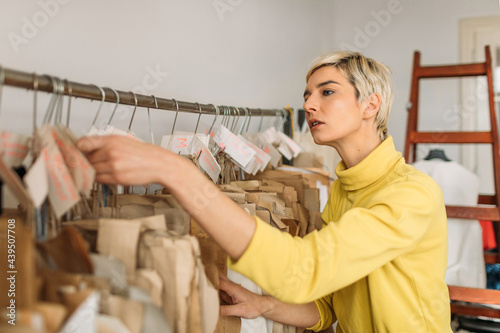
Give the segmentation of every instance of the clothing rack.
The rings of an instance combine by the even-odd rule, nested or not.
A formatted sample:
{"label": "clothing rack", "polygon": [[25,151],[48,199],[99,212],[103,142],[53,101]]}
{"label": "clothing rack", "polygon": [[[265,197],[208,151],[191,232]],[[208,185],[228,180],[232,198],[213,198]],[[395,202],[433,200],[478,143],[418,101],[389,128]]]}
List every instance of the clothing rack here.
{"label": "clothing rack", "polygon": [[[178,104],[178,112],[202,114],[216,114],[216,110],[213,104],[201,104],[194,102],[176,101],[172,99],[163,98],[115,90],[106,87],[102,87],[92,84],[85,84],[61,79],[47,74],[39,75],[35,73],[29,73],[11,69],[0,66],[0,90],[2,86],[12,86],[37,91],[42,91],[52,93],[59,93],[55,91],[54,82],[57,81],[64,86],[64,92],[58,92],[68,96],[96,100],[140,107],[158,109],[172,111],[177,111]],[[248,110],[248,116],[273,116],[277,117],[280,112],[283,118],[287,112],[283,109],[268,109],[244,108],[238,107],[238,109],[243,109]],[[247,114],[238,110],[238,115]],[[101,92],[101,88],[104,92],[104,100]],[[118,97],[114,92],[118,92]]]}

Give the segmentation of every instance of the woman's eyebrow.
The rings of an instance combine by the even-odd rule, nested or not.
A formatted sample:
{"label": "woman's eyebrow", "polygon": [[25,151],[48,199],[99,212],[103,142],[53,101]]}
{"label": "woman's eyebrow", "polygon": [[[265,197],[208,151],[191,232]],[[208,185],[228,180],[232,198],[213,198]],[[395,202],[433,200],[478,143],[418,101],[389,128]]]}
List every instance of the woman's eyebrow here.
{"label": "woman's eyebrow", "polygon": [[334,84],[340,85],[340,83],[336,81],[330,80],[323,82],[318,84],[317,87],[318,88],[319,88],[326,85],[333,83]]}
{"label": "woman's eyebrow", "polygon": [[[338,82],[333,80],[329,80],[324,82],[318,84],[318,85],[315,87],[320,88],[326,85],[331,84],[333,84],[342,85]],[[303,95],[304,97],[311,94],[309,90],[305,90]]]}

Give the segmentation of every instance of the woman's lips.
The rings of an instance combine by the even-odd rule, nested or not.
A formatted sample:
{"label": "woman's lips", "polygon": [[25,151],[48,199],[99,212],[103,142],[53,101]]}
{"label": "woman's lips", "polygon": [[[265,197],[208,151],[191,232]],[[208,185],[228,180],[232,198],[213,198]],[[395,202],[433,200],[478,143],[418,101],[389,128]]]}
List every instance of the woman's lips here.
{"label": "woman's lips", "polygon": [[310,129],[313,130],[311,129],[315,129],[317,128],[323,124],[325,123],[315,120],[314,121],[310,121]]}

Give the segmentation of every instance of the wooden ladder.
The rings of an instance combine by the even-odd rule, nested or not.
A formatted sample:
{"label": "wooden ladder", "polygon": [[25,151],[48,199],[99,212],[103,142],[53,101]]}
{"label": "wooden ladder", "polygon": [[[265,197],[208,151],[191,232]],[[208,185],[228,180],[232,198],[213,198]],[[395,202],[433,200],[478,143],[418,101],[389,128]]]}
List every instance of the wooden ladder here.
{"label": "wooden ladder", "polygon": [[[473,207],[459,206],[446,206],[446,211],[449,218],[484,220],[499,222],[500,218],[499,196],[500,192],[500,151],[495,108],[490,48],[485,46],[486,61],[479,63],[458,64],[433,66],[420,66],[420,53],[415,51],[414,58],[408,119],[404,155],[407,163],[412,163],[416,161],[416,144],[490,144],[492,149],[494,186],[495,191],[494,195],[479,195],[478,205]],[[419,83],[421,79],[461,77],[476,77],[486,75],[487,81],[491,130],[487,131],[428,132],[421,132],[417,130],[419,99]],[[491,304],[500,305],[500,291],[494,290],[449,286],[452,313],[473,316],[483,316],[500,318],[500,309],[494,309],[482,306],[482,304]],[[489,264],[500,263],[499,251],[495,253],[485,253],[485,262]]]}

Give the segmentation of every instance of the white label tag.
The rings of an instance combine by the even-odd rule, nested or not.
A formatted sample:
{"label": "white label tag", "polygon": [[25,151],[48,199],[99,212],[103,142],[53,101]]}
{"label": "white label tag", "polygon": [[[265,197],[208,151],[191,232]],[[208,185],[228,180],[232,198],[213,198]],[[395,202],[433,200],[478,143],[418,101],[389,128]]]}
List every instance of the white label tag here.
{"label": "white label tag", "polygon": [[172,145],[169,149],[176,154],[178,154],[186,156],[190,154],[190,146],[194,136],[193,134],[174,134],[172,138]]}
{"label": "white label tag", "polygon": [[193,148],[196,152],[197,157],[199,154],[198,162],[199,166],[207,173],[214,183],[218,181],[221,169],[219,165],[205,143],[201,141],[197,136],[193,143]]}
{"label": "white label tag", "polygon": [[273,167],[277,167],[280,161],[282,156],[278,150],[268,141],[263,137],[258,136],[256,139],[257,143],[260,147],[266,154],[270,155],[271,159],[270,162]]}
{"label": "white label tag", "polygon": [[302,150],[300,146],[292,139],[283,133],[282,132],[278,132],[280,139],[286,143],[292,153],[294,158],[297,157]]}
{"label": "white label tag", "polygon": [[0,135],[0,149],[3,153],[3,158],[6,164],[10,166],[15,167],[20,166],[26,157],[29,150],[28,146],[30,138],[26,136],[6,131],[2,131]]}
{"label": "white label tag", "polygon": [[250,161],[252,160],[256,153],[255,151],[240,139],[225,127],[223,125],[220,129],[214,138],[215,142],[222,148],[223,148],[225,153],[229,155],[232,159],[244,168],[246,168]]}
{"label": "white label tag", "polygon": [[287,159],[290,160],[293,158],[293,155],[287,144],[283,141],[282,140],[279,144],[278,148],[277,148],[280,153]]}
{"label": "white label tag", "polygon": [[48,194],[48,181],[46,165],[43,156],[45,148],[42,152],[41,157],[36,160],[30,168],[24,177],[23,180],[32,199],[34,204],[37,208],[41,206],[45,199]]}
{"label": "white label tag", "polygon": [[247,143],[252,149],[256,151],[256,157],[258,158],[257,160],[259,163],[259,171],[261,171],[265,170],[271,159],[271,156],[266,153],[251,141],[241,136],[238,136]]}

